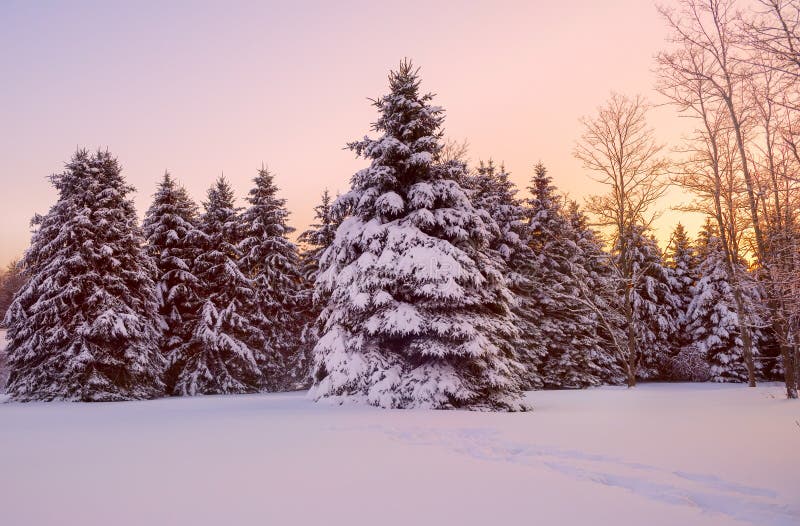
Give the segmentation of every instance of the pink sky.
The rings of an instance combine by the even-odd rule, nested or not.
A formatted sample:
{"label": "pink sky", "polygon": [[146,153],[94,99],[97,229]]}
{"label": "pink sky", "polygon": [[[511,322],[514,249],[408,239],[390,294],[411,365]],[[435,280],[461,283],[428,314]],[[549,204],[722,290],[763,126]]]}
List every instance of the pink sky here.
{"label": "pink sky", "polygon": [[[263,160],[276,174],[276,180],[288,202],[293,227],[306,228],[323,187],[345,191],[351,174],[366,164],[342,148],[346,142],[367,134],[376,114],[366,98],[385,94],[387,71],[408,56],[421,68],[424,88],[438,94],[436,102],[447,109],[446,132],[449,137],[469,140],[473,160],[491,157],[504,162],[523,189],[537,160],[545,163],[559,188],[580,199],[599,189],[570,153],[582,130],[577,119],[593,112],[614,90],[630,94],[641,93],[659,102],[653,90],[653,56],[664,44],[665,28],[652,3],[646,0],[577,0],[570,2],[338,2],[191,2],[69,3],[46,5],[12,1],[0,3],[0,102],[0,162],[2,166],[0,265],[21,254],[30,238],[28,223],[34,212],[44,213],[57,197],[46,176],[59,171],[77,147],[107,148],[119,158],[129,182],[137,188],[136,207],[143,215],[160,175],[168,168],[199,202],[210,184],[223,170],[241,199]],[[671,108],[657,108],[650,117],[660,139],[675,145],[683,124]],[[693,230],[700,220],[667,212],[657,225],[662,239],[679,218]],[[675,190],[663,207],[688,199]]]}

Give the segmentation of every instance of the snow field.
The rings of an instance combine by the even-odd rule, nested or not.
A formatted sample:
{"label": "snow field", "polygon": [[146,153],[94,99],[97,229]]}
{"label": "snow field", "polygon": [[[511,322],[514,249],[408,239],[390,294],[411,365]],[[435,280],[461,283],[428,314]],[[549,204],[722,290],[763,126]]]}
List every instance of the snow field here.
{"label": "snow field", "polygon": [[776,384],[750,389],[741,385],[695,384],[647,384],[631,389],[607,387],[577,391],[536,391],[526,395],[536,409],[529,413],[484,413],[459,411],[383,410],[362,406],[339,407],[311,401],[302,393],[174,398],[151,401],[92,404],[62,403],[1,404],[0,414],[0,522],[11,525],[272,524],[504,524],[727,525],[795,525],[800,523],[800,406],[782,398],[782,388]]}

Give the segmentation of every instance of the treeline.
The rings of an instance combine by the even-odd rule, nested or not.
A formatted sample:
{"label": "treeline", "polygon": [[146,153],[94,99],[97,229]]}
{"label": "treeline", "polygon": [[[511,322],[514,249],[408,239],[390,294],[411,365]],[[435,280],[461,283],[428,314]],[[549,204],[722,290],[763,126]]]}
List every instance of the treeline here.
{"label": "treeline", "polygon": [[[419,89],[418,71],[405,61],[390,77],[390,93],[376,101],[379,137],[350,143],[350,148],[371,164],[353,176],[350,190],[333,201],[325,191],[313,225],[299,236],[300,248],[291,242],[287,208],[268,169],[260,169],[241,209],[230,186],[222,177],[209,189],[201,210],[167,172],[140,226],[118,162],[108,151],[79,151],[52,180],[60,198],[47,214],[35,217],[33,240],[20,265],[27,279],[8,312],[9,392],[14,400],[121,400],[187,395],[273,391],[309,387],[316,399],[357,400],[384,407],[522,409],[521,392],[528,389],[584,387],[605,384],[636,383],[637,379],[746,381],[747,369],[733,294],[717,230],[709,223],[694,244],[679,224],[665,258],[645,224],[630,223],[608,250],[579,205],[560,196],[544,165],[535,166],[525,197],[520,197],[505,168],[490,160],[473,167],[446,148],[442,136],[443,110]],[[761,310],[763,292],[755,275],[738,262],[740,280],[748,279],[744,300],[752,321]],[[761,322],[751,325],[751,353],[770,348],[772,335]],[[774,374],[778,369],[757,362],[758,375]]]}
{"label": "treeline", "polygon": [[[107,152],[78,151],[63,173],[52,177],[60,198],[46,215],[35,217],[32,244],[20,264],[26,281],[7,312],[9,392],[14,400],[115,400],[212,393],[241,393],[310,387],[313,398],[383,406],[523,410],[522,391],[541,388],[578,388],[602,384],[634,384],[640,380],[748,381],[782,376],[789,399],[797,397],[800,269],[797,115],[800,71],[797,4],[762,0],[764,11],[737,14],[733,0],[681,0],[677,11],[661,10],[674,35],[670,49],[659,55],[659,90],[698,126],[669,157],[647,124],[647,101],[616,94],[592,116],[586,118],[574,154],[609,192],[589,198],[585,210],[560,196],[544,166],[536,165],[526,192],[520,196],[504,167],[489,160],[470,167],[461,148],[448,146],[443,137],[444,112],[420,86],[418,71],[406,60],[389,77],[389,93],[373,101],[378,115],[371,129],[377,134],[347,145],[370,165],[352,176],[349,190],[333,200],[326,192],[316,210],[316,223],[292,244],[285,205],[268,170],[259,170],[245,208],[238,208],[231,188],[222,178],[214,184],[200,210],[170,176],[166,174],[140,227],[117,161]],[[660,199],[670,182],[688,189],[696,200],[686,207],[710,218],[694,242],[679,224],[663,254],[649,231]]]}
{"label": "treeline", "polygon": [[250,206],[244,211],[235,206],[233,191],[222,177],[209,189],[202,213],[170,175],[165,173],[143,223],[140,227],[117,160],[108,152],[80,150],[53,181],[60,198],[46,215],[34,218],[35,233],[21,265],[27,278],[7,314],[9,383],[8,391],[17,400],[127,400],[169,395],[253,392],[295,387],[290,370],[303,328],[303,286],[296,247],[285,238],[292,230],[286,224],[287,213],[268,170],[260,169],[247,199]]}

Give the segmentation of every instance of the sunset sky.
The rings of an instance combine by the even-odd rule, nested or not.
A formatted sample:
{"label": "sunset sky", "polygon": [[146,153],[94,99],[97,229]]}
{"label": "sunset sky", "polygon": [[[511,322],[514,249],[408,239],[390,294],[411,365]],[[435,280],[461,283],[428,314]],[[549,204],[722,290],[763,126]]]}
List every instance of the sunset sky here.
{"label": "sunset sky", "polygon": [[[143,215],[160,175],[168,168],[199,202],[214,179],[223,172],[242,198],[262,161],[271,168],[292,213],[291,222],[300,231],[307,226],[322,189],[346,190],[350,176],[365,164],[342,146],[367,133],[376,113],[367,99],[387,92],[387,72],[406,56],[421,67],[424,89],[437,93],[436,103],[447,109],[446,136],[470,141],[470,158],[503,160],[520,186],[525,188],[535,162],[544,161],[559,188],[580,200],[599,189],[571,154],[581,130],[579,117],[592,114],[613,90],[662,102],[653,91],[654,54],[665,45],[666,28],[649,0],[577,0],[570,2],[316,2],[4,2],[0,3],[0,119],[0,162],[2,166],[0,265],[21,254],[29,242],[29,220],[34,213],[44,213],[57,197],[46,176],[59,171],[77,147],[107,148],[119,158],[129,182],[137,188],[136,207]],[[650,119],[661,141],[675,146],[685,124],[671,108],[655,108]],[[700,220],[668,211],[657,225],[663,239],[679,218],[693,231]],[[675,190],[664,200],[663,207],[688,199]]]}

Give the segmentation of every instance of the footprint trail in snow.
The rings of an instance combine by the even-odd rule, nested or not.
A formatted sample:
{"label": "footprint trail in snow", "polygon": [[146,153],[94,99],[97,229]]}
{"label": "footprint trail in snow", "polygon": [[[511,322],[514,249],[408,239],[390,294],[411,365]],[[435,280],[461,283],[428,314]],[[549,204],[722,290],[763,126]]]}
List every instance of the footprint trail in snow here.
{"label": "footprint trail in snow", "polygon": [[484,429],[463,429],[450,431],[414,430],[383,430],[397,440],[417,445],[445,447],[477,459],[533,466],[543,466],[566,476],[628,491],[642,497],[672,505],[692,507],[708,513],[717,513],[758,526],[797,526],[800,522],[800,511],[780,502],[779,494],[770,489],[754,487],[722,479],[714,475],[670,470],[608,456],[505,440],[495,431]]}

